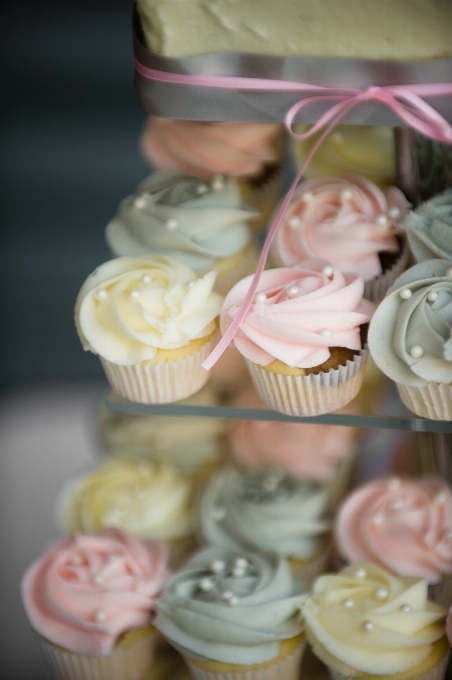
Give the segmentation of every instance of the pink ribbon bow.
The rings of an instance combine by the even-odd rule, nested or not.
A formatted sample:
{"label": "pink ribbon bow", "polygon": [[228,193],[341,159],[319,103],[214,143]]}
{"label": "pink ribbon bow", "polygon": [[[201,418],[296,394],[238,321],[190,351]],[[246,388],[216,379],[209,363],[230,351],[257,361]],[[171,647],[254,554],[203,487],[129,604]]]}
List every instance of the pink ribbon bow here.
{"label": "pink ribbon bow", "polygon": [[[452,144],[452,126],[431,106],[425,101],[423,97],[452,96],[452,83],[387,86],[371,86],[364,90],[349,88],[332,88],[296,82],[254,78],[222,76],[188,75],[160,71],[146,67],[136,60],[135,67],[138,73],[147,79],[172,84],[186,85],[220,89],[228,89],[252,91],[273,91],[298,92],[311,95],[304,98],[291,107],[285,117],[286,128],[293,137],[304,140],[321,133],[299,169],[278,211],[265,241],[258,264],[247,294],[237,314],[216,347],[202,365],[207,371],[216,363],[235,336],[253,301],[263,271],[270,247],[295,190],[310,161],[327,136],[351,110],[367,102],[379,102],[391,110],[407,125],[427,137],[443,143]],[[331,102],[331,106],[307,132],[298,135],[293,132],[292,126],[296,117],[300,111],[308,106],[323,102]]]}

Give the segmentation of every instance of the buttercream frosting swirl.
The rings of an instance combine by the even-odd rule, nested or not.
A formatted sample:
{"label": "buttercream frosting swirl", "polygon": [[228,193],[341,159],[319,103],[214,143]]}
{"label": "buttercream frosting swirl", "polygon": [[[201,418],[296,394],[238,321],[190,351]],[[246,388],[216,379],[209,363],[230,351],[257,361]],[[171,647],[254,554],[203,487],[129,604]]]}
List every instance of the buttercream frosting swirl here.
{"label": "buttercream frosting swirl", "polygon": [[[231,455],[237,464],[246,469],[252,469],[266,467],[278,467],[295,478],[325,483],[334,480],[339,464],[352,456],[355,448],[354,436],[355,428],[330,425],[326,427],[314,424],[262,421],[251,421],[239,420],[233,422],[229,437]],[[249,391],[238,400],[235,406],[244,408],[263,409],[267,408],[254,391]]]}
{"label": "buttercream frosting swirl", "polygon": [[336,575],[325,575],[318,578],[313,587],[313,591],[302,607],[308,639],[315,653],[325,664],[347,677],[352,677],[367,673],[379,675],[402,673],[420,665],[432,653],[432,644],[444,635],[444,626],[441,622],[445,614],[442,608],[427,600],[427,581],[422,579],[394,577],[377,566],[366,562],[352,565]]}
{"label": "buttercream frosting swirl", "polygon": [[186,536],[193,530],[193,519],[191,505],[192,487],[190,481],[179,474],[175,469],[168,465],[143,461],[124,460],[119,458],[108,461],[74,483],[67,491],[62,503],[60,513],[62,527],[66,533],[99,531],[111,527],[118,528],[138,537],[169,540]]}
{"label": "buttercream frosting swirl", "polygon": [[[357,350],[361,350],[360,326],[370,320],[375,306],[363,299],[364,282],[355,274],[343,274],[323,260],[311,259],[300,262],[300,268],[280,268],[264,271],[260,279],[255,300],[240,327],[234,339],[235,346],[247,359],[259,365],[266,366],[276,358],[291,367],[309,368],[322,364],[330,357],[329,347],[337,346]],[[248,291],[252,277],[247,277],[233,287],[225,299],[221,316],[221,327],[223,334],[236,315]]]}
{"label": "buttercream frosting swirl", "polygon": [[329,498],[328,487],[294,479],[275,469],[260,470],[245,475],[229,466],[211,477],[201,499],[198,520],[201,532],[207,543],[238,549],[242,548],[258,551],[273,551],[283,556],[307,559],[317,552],[331,527],[331,522],[327,512]]}
{"label": "buttercream frosting swirl", "polygon": [[237,122],[205,122],[173,120],[149,116],[141,138],[141,148],[145,156],[155,168],[166,170],[175,170],[206,179],[218,173],[230,174],[237,177],[250,177],[261,174],[266,166],[279,162],[281,154],[282,125],[276,124]]}
{"label": "buttercream frosting swirl", "polygon": [[140,185],[136,194],[127,198],[120,204],[118,213],[108,225],[106,231],[106,238],[115,255],[139,257],[151,253],[159,253],[176,257],[199,273],[205,273],[213,268],[217,259],[234,255],[247,246],[251,239],[251,230],[247,222],[258,214],[246,209],[241,199],[239,187],[235,178],[217,175],[210,184],[188,175],[172,171],[156,171]]}
{"label": "buttercream frosting swirl", "polygon": [[452,189],[448,189],[442,193],[434,197],[413,211],[409,213],[405,221],[401,226],[407,233],[409,243],[415,258],[419,262],[435,258],[439,258],[452,261]]}
{"label": "buttercream frosting swirl", "polygon": [[286,561],[272,553],[246,553],[218,547],[211,547],[196,554],[180,572],[171,578],[162,593],[157,605],[156,627],[170,640],[171,644],[193,658],[205,658],[229,663],[249,665],[268,661],[278,656],[281,640],[297,636],[304,629],[300,609],[306,595],[297,594],[297,587]]}
{"label": "buttercream frosting swirl", "polygon": [[378,254],[383,251],[396,252],[400,249],[396,236],[399,224],[403,220],[409,205],[401,191],[394,187],[379,187],[363,177],[353,176],[347,178],[318,178],[307,180],[298,187],[274,240],[273,254],[277,263],[282,266],[290,266],[307,257],[321,257],[327,259],[342,272],[358,273],[366,282],[382,273],[382,267]]}
{"label": "buttercream frosting swirl", "polygon": [[94,656],[106,656],[111,653],[119,637],[128,630],[148,626],[157,596],[169,576],[166,566],[166,548],[161,542],[143,542],[114,529],[97,534],[80,534],[59,540],[29,567],[22,581],[22,597],[26,611],[35,630],[50,641],[78,654]]}
{"label": "buttercream frosting swirl", "polygon": [[102,264],[87,278],[80,291],[76,302],[75,317],[78,333],[85,350],[91,350],[109,361],[121,365],[131,365],[155,358],[158,349],[174,349],[188,345],[192,340],[210,335],[215,329],[215,319],[221,310],[222,296],[212,291],[216,274],[212,270],[199,279],[192,269],[175,259],[161,255],[151,255],[141,258],[120,257]]}
{"label": "buttercream frosting swirl", "polygon": [[421,262],[409,269],[396,280],[377,310],[369,329],[369,347],[374,360],[384,373],[397,382],[405,385],[422,386],[431,381],[439,383],[452,383],[452,262],[438,259]]}
{"label": "buttercream frosting swirl", "polygon": [[391,478],[374,481],[357,489],[345,499],[337,515],[335,534],[340,553],[351,562],[368,561],[376,564],[396,575],[426,578],[432,584],[439,582],[444,574],[452,573],[452,490],[441,479],[425,478],[416,480]]}

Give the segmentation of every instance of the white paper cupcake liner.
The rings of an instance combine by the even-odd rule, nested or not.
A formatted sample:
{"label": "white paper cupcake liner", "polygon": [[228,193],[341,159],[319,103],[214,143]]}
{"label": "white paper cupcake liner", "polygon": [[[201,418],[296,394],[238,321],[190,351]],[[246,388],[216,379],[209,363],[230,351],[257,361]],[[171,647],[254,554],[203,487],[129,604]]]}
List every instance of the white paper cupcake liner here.
{"label": "white paper cupcake liner", "polygon": [[405,405],[414,413],[422,417],[437,420],[444,420],[448,421],[452,420],[452,385],[445,383],[430,382],[421,387],[410,386],[396,383],[401,398]]}
{"label": "white paper cupcake liner", "polygon": [[236,266],[229,271],[218,274],[214,286],[214,290],[223,295],[227,295],[227,294],[235,284],[253,272],[255,268],[257,256],[257,249],[252,245],[251,247],[247,247],[242,259]]}
{"label": "white paper cupcake liner", "polygon": [[190,663],[190,659],[185,658],[191,674],[195,680],[298,680],[302,655],[306,644],[302,644],[295,652],[281,660],[276,660],[275,664],[271,666],[258,669],[252,669],[248,671],[236,671],[232,670],[221,673],[213,672],[202,669]]}
{"label": "white paper cupcake liner", "polygon": [[[450,654],[446,654],[445,656],[438,665],[426,673],[417,676],[414,668],[413,670],[412,680],[444,680],[445,675]],[[346,676],[338,672],[331,668],[327,668],[332,679],[333,680],[356,680],[355,676]],[[367,678],[372,677],[378,678],[378,674],[374,676],[363,673]]]}
{"label": "white paper cupcake liner", "polygon": [[344,406],[354,399],[361,388],[368,351],[365,347],[355,357],[353,361],[348,360],[345,365],[340,365],[337,369],[305,376],[288,376],[268,371],[246,359],[253,383],[262,400],[272,409],[293,416],[316,416],[334,411]]}
{"label": "white paper cupcake liner", "polygon": [[156,632],[152,631],[150,635],[137,641],[129,647],[117,645],[109,656],[103,657],[95,657],[84,655],[79,655],[56,646],[41,637],[41,644],[45,654],[53,670],[57,680],[141,680],[152,663],[157,637]]}
{"label": "white paper cupcake liner", "polygon": [[119,395],[131,401],[147,404],[158,404],[171,403],[188,397],[200,390],[208,380],[208,373],[202,366],[203,362],[211,352],[217,337],[206,342],[199,351],[176,361],[164,362],[155,365],[144,362],[130,366],[123,366],[112,363],[100,357],[104,369],[110,384]]}
{"label": "white paper cupcake liner", "polygon": [[387,291],[406,268],[409,260],[410,252],[405,237],[402,242],[401,249],[399,257],[390,268],[375,278],[365,282],[364,289],[364,298],[372,302],[377,306],[384,298]]}

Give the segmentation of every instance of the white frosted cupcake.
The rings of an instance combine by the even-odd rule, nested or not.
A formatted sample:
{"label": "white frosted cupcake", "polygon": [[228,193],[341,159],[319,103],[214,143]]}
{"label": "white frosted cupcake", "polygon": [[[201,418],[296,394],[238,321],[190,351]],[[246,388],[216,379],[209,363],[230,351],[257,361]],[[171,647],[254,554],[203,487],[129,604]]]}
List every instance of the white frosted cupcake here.
{"label": "white frosted cupcake", "polygon": [[369,347],[373,358],[378,367],[395,382],[402,400],[411,411],[423,417],[441,420],[452,420],[452,261],[438,259],[424,261],[412,267],[396,280],[373,317],[369,331]]}
{"label": "white frosted cupcake", "polygon": [[217,320],[223,297],[213,290],[216,274],[212,271],[199,278],[192,269],[175,259],[159,255],[151,255],[143,258],[124,257],[111,260],[98,267],[82,286],[76,302],[75,319],[78,333],[84,349],[99,355],[110,384],[124,398],[143,403],[166,403],[183,399],[198,391],[207,382],[208,374],[201,365],[214,346]]}
{"label": "white frosted cupcake", "polygon": [[211,477],[203,493],[199,507],[198,524],[202,538],[208,544],[259,552],[271,551],[288,559],[293,574],[307,584],[325,570],[330,556],[332,523],[329,514],[329,490],[327,486],[294,479],[275,469],[261,470],[245,474],[227,466]]}
{"label": "white frosted cupcake", "polygon": [[306,596],[299,593],[299,586],[293,578],[286,562],[273,553],[249,553],[217,547],[211,547],[195,555],[184,568],[169,581],[158,602],[155,625],[175,648],[182,653],[193,678],[200,680],[298,680],[305,640],[300,608]]}
{"label": "white frosted cupcake", "polygon": [[157,633],[151,622],[154,614],[155,599],[169,576],[166,566],[166,551],[163,543],[140,541],[112,528],[99,534],[78,535],[59,540],[28,568],[22,582],[22,596],[25,609],[32,625],[40,637],[44,651],[58,680],[140,680],[152,662]]}
{"label": "white frosted cupcake", "polygon": [[135,194],[121,202],[117,215],[106,227],[106,239],[115,256],[141,257],[153,252],[176,258],[191,268],[200,276],[214,269],[217,273],[214,289],[225,295],[235,283],[252,271],[257,254],[249,222],[258,215],[244,204],[237,181],[234,177],[218,175],[210,182],[200,181],[197,177],[173,171],[156,171],[141,184]]}
{"label": "white frosted cupcake", "polygon": [[[355,397],[361,387],[367,353],[360,329],[369,322],[374,310],[373,304],[363,299],[364,284],[360,276],[342,273],[325,261],[312,259],[301,262],[299,267],[267,270],[262,273],[254,300],[234,338],[235,345],[245,358],[255,387],[263,402],[275,410],[298,416],[318,415],[342,408]],[[250,276],[233,287],[225,299],[221,315],[221,329],[224,334],[243,303],[251,282]]]}
{"label": "white frosted cupcake", "polygon": [[452,261],[452,189],[448,189],[442,193],[435,196],[408,214],[407,218],[401,227],[406,231],[410,247],[416,261],[420,262],[434,258],[438,258]]}
{"label": "white frosted cupcake", "polygon": [[338,574],[321,576],[314,584],[313,591],[302,607],[308,640],[316,656],[328,666],[333,680],[426,680],[443,680],[450,651],[444,624],[445,610],[427,599],[427,580],[395,577],[371,563],[362,562],[348,567]]}
{"label": "white frosted cupcake", "polygon": [[164,540],[170,551],[171,567],[177,566],[194,546],[193,532],[194,526],[193,495],[193,482],[179,473],[172,466],[156,463],[113,458],[87,474],[72,481],[63,489],[58,509],[59,523],[65,534],[97,532],[107,528],[114,527],[142,539]]}

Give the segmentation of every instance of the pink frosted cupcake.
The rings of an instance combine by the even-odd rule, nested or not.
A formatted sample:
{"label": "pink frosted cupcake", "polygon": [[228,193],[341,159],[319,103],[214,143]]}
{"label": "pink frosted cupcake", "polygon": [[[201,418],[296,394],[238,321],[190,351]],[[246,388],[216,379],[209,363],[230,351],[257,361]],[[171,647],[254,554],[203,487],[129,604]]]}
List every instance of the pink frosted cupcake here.
{"label": "pink frosted cupcake", "polygon": [[[363,299],[363,281],[358,275],[343,274],[324,260],[304,260],[298,268],[283,268],[263,271],[254,301],[234,339],[235,345],[245,358],[255,387],[261,398],[271,408],[290,415],[305,416],[326,413],[343,407],[355,397],[361,386],[367,354],[361,334],[362,327],[369,322],[374,310],[373,304]],[[225,300],[221,315],[221,328],[224,333],[236,315],[248,291],[252,277],[247,277],[233,287]]]}
{"label": "pink frosted cupcake", "polygon": [[113,528],[98,534],[77,535],[59,540],[28,568],[22,582],[22,596],[25,608],[32,625],[41,638],[44,649],[57,677],[63,680],[140,680],[151,663],[157,633],[151,623],[156,598],[169,576],[166,566],[166,550],[161,542],[141,542]]}
{"label": "pink frosted cupcake", "polygon": [[321,257],[327,259],[342,272],[352,272],[360,275],[365,281],[365,297],[377,304],[383,298],[386,291],[405,268],[408,260],[408,250],[400,236],[399,226],[406,215],[409,205],[401,191],[393,186],[381,189],[363,177],[353,176],[349,178],[319,178],[308,180],[299,186],[286,213],[274,241],[272,253],[277,264],[281,266],[291,266],[308,257]]}
{"label": "pink frosted cupcake", "polygon": [[375,481],[360,487],[346,498],[338,512],[335,529],[336,543],[341,556],[348,562],[370,561],[398,576],[425,578],[431,586],[431,595],[445,606],[450,606],[452,599],[452,489],[439,478],[408,479],[390,478]]}

